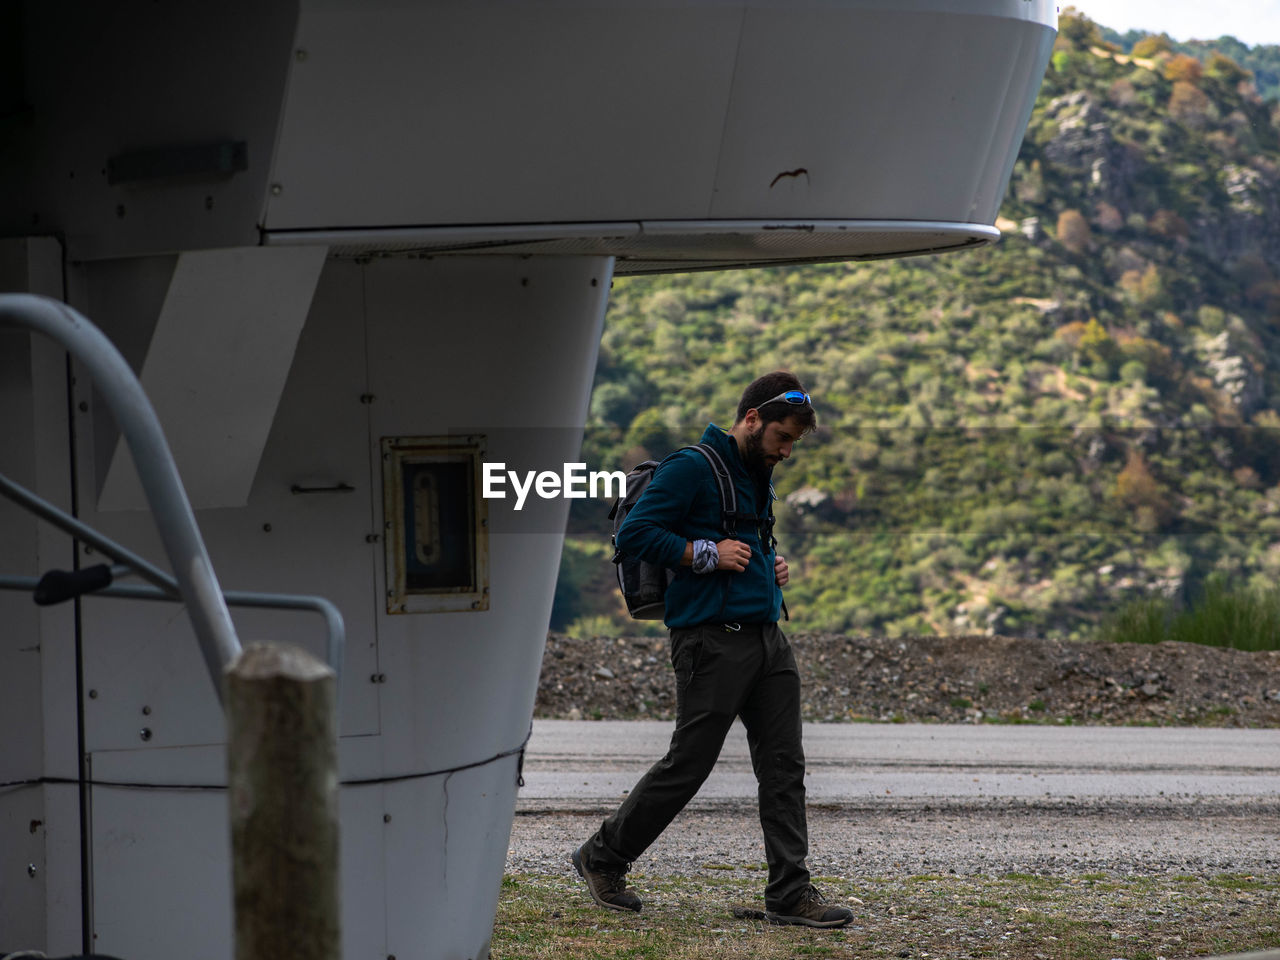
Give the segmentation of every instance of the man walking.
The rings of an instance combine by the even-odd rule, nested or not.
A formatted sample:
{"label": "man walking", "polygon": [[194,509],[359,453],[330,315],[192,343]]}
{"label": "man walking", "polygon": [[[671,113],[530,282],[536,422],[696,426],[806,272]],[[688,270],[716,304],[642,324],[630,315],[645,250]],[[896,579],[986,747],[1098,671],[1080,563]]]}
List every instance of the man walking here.
{"label": "man walking", "polygon": [[666,594],[666,618],[677,685],[676,725],[667,754],[648,771],[599,831],[572,854],[572,860],[597,904],[611,909],[639,911],[643,903],[626,885],[625,872],[695,794],[711,771],[735,716],[743,719],[759,789],[759,808],[769,872],[764,905],[772,923],[839,928],[852,920],[851,910],[826,903],[813,886],[806,865],[807,833],[798,672],[789,644],[777,625],[789,572],[786,561],[776,554],[770,530],[771,470],[791,454],[794,442],[817,425],[811,401],[797,377],[780,370],[753,381],[742,395],[735,422],[728,432],[709,424],[700,442],[713,446],[728,467],[737,496],[739,518],[731,535],[724,530],[719,491],[711,468],[698,450],[681,450],[663,464],[617,533],[618,551],[677,570]]}

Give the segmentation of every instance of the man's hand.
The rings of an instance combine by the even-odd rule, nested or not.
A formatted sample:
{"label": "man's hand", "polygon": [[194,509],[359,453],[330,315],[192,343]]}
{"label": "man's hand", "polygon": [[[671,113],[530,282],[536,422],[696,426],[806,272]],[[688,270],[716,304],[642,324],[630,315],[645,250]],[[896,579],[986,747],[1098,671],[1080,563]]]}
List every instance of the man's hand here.
{"label": "man's hand", "polygon": [[718,542],[716,546],[719,557],[716,569],[737,572],[742,572],[747,568],[751,554],[750,547],[743,542],[731,539],[726,539]]}
{"label": "man's hand", "polygon": [[775,555],[775,578],[776,582],[779,587],[785,586],[789,580],[789,568],[785,558],[780,555]]}

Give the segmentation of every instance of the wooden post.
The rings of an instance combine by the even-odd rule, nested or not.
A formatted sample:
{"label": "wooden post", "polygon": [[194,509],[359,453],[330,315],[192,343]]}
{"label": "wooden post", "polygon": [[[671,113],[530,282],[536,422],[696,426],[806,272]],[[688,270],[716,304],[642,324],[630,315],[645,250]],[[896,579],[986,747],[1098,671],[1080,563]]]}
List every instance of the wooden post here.
{"label": "wooden post", "polygon": [[338,867],[339,848],[336,725],[336,679],[331,669],[301,649],[287,646],[250,646],[227,669],[228,759],[236,960],[339,960],[341,954]]}

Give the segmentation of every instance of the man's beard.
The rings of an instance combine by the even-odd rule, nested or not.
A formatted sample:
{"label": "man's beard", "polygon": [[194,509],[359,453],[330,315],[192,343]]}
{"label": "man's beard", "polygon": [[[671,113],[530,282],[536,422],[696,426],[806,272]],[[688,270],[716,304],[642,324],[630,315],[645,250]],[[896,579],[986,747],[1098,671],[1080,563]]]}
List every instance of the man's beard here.
{"label": "man's beard", "polygon": [[763,425],[754,433],[746,435],[743,453],[744,464],[750,472],[761,478],[768,480],[771,475],[772,465],[768,463],[763,450],[762,437],[765,429]]}

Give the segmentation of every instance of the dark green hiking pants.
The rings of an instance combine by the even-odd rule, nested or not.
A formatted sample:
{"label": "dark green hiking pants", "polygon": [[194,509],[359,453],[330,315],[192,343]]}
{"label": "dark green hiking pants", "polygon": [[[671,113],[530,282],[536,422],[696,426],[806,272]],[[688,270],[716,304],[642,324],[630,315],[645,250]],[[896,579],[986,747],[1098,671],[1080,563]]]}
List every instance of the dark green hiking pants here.
{"label": "dark green hiking pants", "polygon": [[766,909],[778,910],[790,905],[809,883],[804,776],[805,766],[801,737],[799,676],[791,648],[776,624],[744,624],[737,633],[719,625],[671,630],[671,655],[677,683],[677,721],[668,752],[639,781],[616,812],[605,820],[584,851],[587,862],[595,868],[623,868],[635,860],[650,846],[698,790],[712,770],[733,720],[740,716],[746,728],[754,772],[758,782],[758,802],[770,879],[765,892]]}

